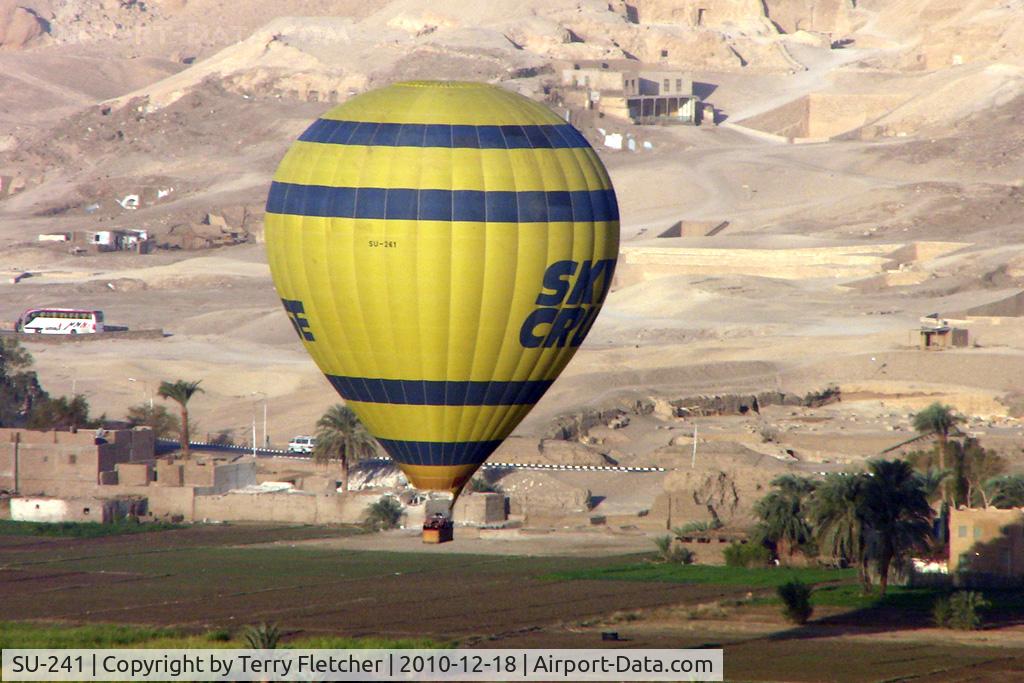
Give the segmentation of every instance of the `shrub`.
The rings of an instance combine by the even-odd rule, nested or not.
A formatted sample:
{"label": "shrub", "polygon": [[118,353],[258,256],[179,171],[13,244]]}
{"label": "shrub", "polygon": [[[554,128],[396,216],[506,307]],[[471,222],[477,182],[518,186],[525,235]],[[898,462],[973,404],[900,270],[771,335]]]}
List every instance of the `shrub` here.
{"label": "shrub", "polygon": [[812,587],[798,580],[794,580],[777,587],[777,592],[783,603],[783,613],[786,618],[793,623],[801,625],[806,623],[813,613],[813,608],[810,603]]}
{"label": "shrub", "polygon": [[276,649],[281,636],[281,633],[276,624],[270,624],[263,622],[254,626],[251,625],[246,627],[244,633],[244,638],[249,647],[253,649]]}
{"label": "shrub", "polygon": [[657,561],[670,564],[692,564],[695,560],[695,554],[689,549],[675,544],[672,536],[665,535],[655,539],[655,543],[657,547]]}
{"label": "shrub", "polygon": [[958,591],[947,597],[941,598],[934,604],[932,612],[936,626],[960,630],[976,630],[981,627],[982,621],[979,611],[989,606],[989,602],[985,600],[982,594],[974,591]]}
{"label": "shrub", "polygon": [[949,596],[945,596],[937,599],[933,605],[932,612],[933,623],[940,628],[948,628],[950,624],[951,614],[951,608]]}
{"label": "shrub", "polygon": [[207,439],[210,444],[222,446],[231,446],[235,445],[234,434],[233,430],[229,429],[225,429],[220,431],[213,435],[207,435]]}
{"label": "shrub", "polygon": [[704,533],[721,528],[723,526],[720,520],[714,519],[710,521],[697,520],[689,522],[679,527],[672,529],[673,534],[678,538],[695,534]]}
{"label": "shrub", "polygon": [[803,399],[802,404],[807,407],[818,407],[841,400],[841,391],[839,386],[835,385],[828,385],[824,390],[808,392]]}
{"label": "shrub", "polygon": [[478,476],[471,479],[467,488],[471,492],[480,493],[501,492],[500,486],[488,480],[482,476]]}
{"label": "shrub", "polygon": [[180,430],[180,421],[177,416],[170,413],[166,406],[160,405],[151,406],[145,402],[129,407],[126,418],[131,426],[148,426],[153,430],[155,438],[177,437]]}
{"label": "shrub", "polygon": [[403,509],[401,503],[393,497],[389,496],[385,496],[369,507],[366,519],[366,526],[374,530],[391,529],[396,528],[399,524]]}
{"label": "shrub", "polygon": [[734,541],[725,549],[724,554],[726,565],[732,567],[762,567],[768,565],[772,559],[772,554],[770,550],[760,543],[750,543],[744,544]]}
{"label": "shrub", "polygon": [[689,549],[681,546],[679,546],[674,549],[673,561],[687,565],[695,563],[696,558],[695,553]]}

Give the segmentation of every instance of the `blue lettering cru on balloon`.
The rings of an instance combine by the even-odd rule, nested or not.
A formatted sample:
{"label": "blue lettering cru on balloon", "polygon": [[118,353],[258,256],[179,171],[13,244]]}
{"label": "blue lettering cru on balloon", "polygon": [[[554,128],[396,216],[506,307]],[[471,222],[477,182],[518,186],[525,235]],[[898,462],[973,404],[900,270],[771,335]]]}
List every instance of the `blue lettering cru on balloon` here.
{"label": "blue lettering cru on balloon", "polygon": [[550,265],[543,276],[542,289],[536,300],[537,307],[525,320],[520,330],[520,343],[525,348],[577,346],[581,344],[596,318],[599,307],[611,285],[615,259],[579,262],[568,260],[558,261]]}
{"label": "blue lettering cru on balloon", "polygon": [[305,316],[304,304],[299,300],[292,300],[282,299],[282,302],[295,330],[301,339],[308,341],[316,341],[310,329],[309,321]]}

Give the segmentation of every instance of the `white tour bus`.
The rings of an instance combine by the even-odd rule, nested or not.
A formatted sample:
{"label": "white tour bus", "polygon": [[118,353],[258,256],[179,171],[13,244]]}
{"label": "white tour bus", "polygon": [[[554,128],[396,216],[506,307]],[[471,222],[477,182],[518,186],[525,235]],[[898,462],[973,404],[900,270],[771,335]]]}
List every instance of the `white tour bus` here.
{"label": "white tour bus", "polygon": [[17,321],[16,330],[28,334],[86,334],[102,332],[104,328],[104,318],[103,311],[54,308],[28,309]]}

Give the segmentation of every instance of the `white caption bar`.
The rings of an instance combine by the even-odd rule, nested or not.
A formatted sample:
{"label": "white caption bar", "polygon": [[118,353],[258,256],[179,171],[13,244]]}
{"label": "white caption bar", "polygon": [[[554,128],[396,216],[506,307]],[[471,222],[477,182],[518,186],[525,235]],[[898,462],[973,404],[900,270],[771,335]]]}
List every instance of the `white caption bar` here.
{"label": "white caption bar", "polygon": [[723,681],[723,651],[711,649],[642,649],[506,650],[502,649],[338,650],[122,649],[104,650],[74,649],[5,649],[2,654],[2,679],[11,681],[64,680],[89,681],[287,681],[329,680],[346,681],[559,681]]}

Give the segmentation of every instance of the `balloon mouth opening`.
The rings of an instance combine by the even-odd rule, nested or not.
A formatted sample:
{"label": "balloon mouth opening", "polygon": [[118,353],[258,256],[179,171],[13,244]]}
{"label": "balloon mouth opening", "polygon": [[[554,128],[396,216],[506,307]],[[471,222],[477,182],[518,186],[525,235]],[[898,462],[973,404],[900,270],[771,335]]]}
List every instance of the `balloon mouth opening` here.
{"label": "balloon mouth opening", "polygon": [[486,82],[429,80],[412,80],[395,83],[395,85],[400,87],[423,88],[454,89],[486,89],[495,87]]}

